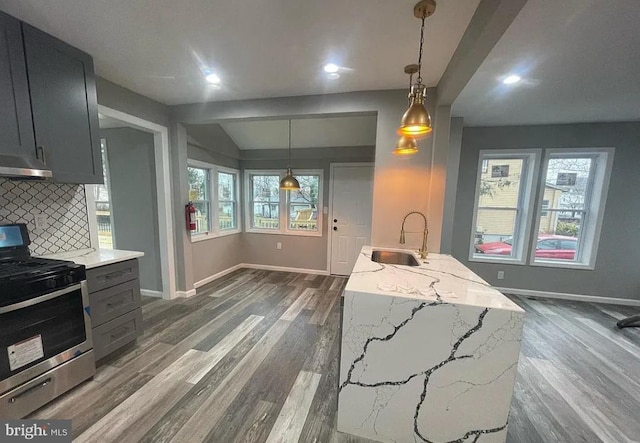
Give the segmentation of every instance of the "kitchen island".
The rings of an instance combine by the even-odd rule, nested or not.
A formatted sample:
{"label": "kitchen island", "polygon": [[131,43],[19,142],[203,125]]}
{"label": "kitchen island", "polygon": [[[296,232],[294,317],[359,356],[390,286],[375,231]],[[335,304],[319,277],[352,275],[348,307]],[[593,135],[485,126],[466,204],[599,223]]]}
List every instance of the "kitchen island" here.
{"label": "kitchen island", "polygon": [[378,263],[371,260],[372,247],[363,247],[344,291],[337,430],[385,442],[505,442],[509,410],[517,369],[524,316],[524,311],[451,256],[432,253],[416,267]]}

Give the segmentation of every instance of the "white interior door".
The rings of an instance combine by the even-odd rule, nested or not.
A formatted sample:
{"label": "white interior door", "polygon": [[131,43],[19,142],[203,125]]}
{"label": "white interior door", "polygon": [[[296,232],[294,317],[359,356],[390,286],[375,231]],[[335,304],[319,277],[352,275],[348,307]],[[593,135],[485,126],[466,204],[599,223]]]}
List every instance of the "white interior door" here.
{"label": "white interior door", "polygon": [[331,246],[330,269],[331,274],[344,275],[350,275],[362,246],[370,244],[371,235],[374,165],[334,165],[332,173],[332,212],[330,220],[331,238]]}

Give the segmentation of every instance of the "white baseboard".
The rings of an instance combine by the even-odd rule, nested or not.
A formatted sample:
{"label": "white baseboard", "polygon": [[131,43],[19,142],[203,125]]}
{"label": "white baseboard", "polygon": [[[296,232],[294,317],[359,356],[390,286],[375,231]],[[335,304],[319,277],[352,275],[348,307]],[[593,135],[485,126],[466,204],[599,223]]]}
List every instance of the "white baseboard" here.
{"label": "white baseboard", "polygon": [[632,306],[640,306],[640,300],[636,300],[621,298],[606,297],[598,296],[563,293],[552,292],[509,288],[504,288],[496,287],[497,290],[503,293],[525,296],[543,298],[560,299],[576,301],[598,303],[623,305]]}
{"label": "white baseboard", "polygon": [[177,293],[176,293],[178,297],[185,298],[191,297],[196,295],[196,290],[195,288],[187,291],[177,291]]}
{"label": "white baseboard", "polygon": [[159,291],[143,289],[140,289],[140,291],[141,295],[146,296],[161,298],[163,298],[164,295],[163,292]]}
{"label": "white baseboard", "polygon": [[196,289],[205,285],[217,279],[246,266],[243,264],[239,264],[234,266],[233,266],[201,280],[194,283],[194,288]]}
{"label": "white baseboard", "polygon": [[194,289],[187,291],[178,291],[178,297],[190,297],[195,295],[196,289],[212,282],[230,273],[243,268],[265,270],[300,273],[307,274],[326,275],[330,275],[328,271],[324,270],[311,269],[288,267],[244,263],[240,263],[196,282],[194,284]]}
{"label": "white baseboard", "polygon": [[290,267],[274,266],[270,265],[252,264],[244,263],[240,265],[240,267],[255,269],[276,271],[289,272],[308,274],[325,275],[329,275],[329,272],[326,270],[310,269]]}

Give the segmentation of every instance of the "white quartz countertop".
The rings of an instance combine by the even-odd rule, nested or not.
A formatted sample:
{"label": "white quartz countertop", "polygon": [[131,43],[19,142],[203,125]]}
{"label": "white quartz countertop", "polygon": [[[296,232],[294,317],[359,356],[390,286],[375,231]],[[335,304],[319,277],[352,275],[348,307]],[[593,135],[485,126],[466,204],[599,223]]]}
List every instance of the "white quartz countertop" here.
{"label": "white quartz countertop", "polygon": [[[345,289],[347,291],[384,295],[432,301],[441,301],[445,303],[478,306],[489,308],[524,312],[521,308],[457,260],[449,255],[429,253],[426,260],[422,260],[415,252],[407,250],[364,246],[360,253]],[[378,263],[371,260],[372,250],[398,251],[412,253],[420,263],[420,266],[407,266]]]}
{"label": "white quartz countertop", "polygon": [[124,261],[144,256],[144,252],[123,250],[95,249],[84,249],[59,253],[46,255],[42,257],[44,258],[73,261],[77,264],[84,265],[86,269],[94,268]]}

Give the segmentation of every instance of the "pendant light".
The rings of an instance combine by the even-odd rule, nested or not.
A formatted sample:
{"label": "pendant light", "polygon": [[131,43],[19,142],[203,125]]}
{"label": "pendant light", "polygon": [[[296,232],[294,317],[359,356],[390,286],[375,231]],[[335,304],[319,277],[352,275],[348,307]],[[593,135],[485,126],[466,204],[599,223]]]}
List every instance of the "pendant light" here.
{"label": "pendant light", "polygon": [[[394,155],[411,155],[416,153],[419,151],[418,148],[417,143],[414,137],[402,135],[399,139],[393,152]],[[409,88],[411,88],[413,81],[413,74],[418,73],[418,65],[414,64],[411,64],[404,67],[404,72],[409,75]]]}
{"label": "pendant light", "polygon": [[299,190],[300,186],[298,181],[293,175],[291,167],[291,119],[288,122],[288,164],[286,174],[284,178],[280,182],[280,190]]}
{"label": "pendant light", "polygon": [[418,70],[418,75],[416,83],[411,85],[409,92],[409,106],[402,118],[400,127],[397,132],[402,136],[415,137],[422,137],[432,131],[431,120],[429,113],[425,107],[426,95],[426,87],[422,82],[421,74],[424,36],[425,19],[430,16],[435,12],[436,4],[434,0],[422,0],[414,6],[414,16],[421,19],[421,28],[419,49]]}

